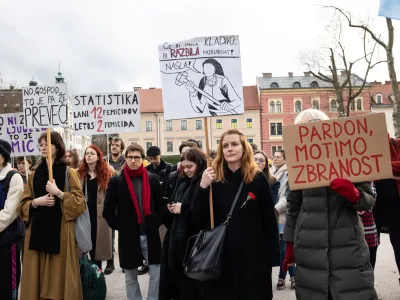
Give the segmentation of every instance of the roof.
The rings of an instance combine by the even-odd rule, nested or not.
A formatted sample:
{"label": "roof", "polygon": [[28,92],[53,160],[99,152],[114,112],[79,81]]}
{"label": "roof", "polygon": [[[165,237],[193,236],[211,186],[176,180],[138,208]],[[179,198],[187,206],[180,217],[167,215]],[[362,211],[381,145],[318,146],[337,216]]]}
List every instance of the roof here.
{"label": "roof", "polygon": [[[377,104],[375,96],[379,94],[383,95],[382,96],[382,103],[380,104],[387,104],[391,105],[394,103],[392,98],[390,97],[393,97],[393,91],[392,86],[390,81],[385,81],[385,83],[381,84],[382,83],[376,81],[372,83],[371,92],[370,90],[372,102],[373,105]],[[399,89],[400,87],[400,81],[399,83]]]}
{"label": "roof", "polygon": [[[297,76],[275,77],[257,77],[258,85],[260,89],[277,89],[270,86],[274,83],[277,83],[279,89],[294,89],[293,84],[299,81],[301,88],[333,88],[332,84],[319,79],[315,77],[311,75]],[[358,76],[352,73],[351,79],[354,86],[362,86],[363,80]],[[339,74],[340,83],[344,81],[345,77]],[[314,81],[319,85],[315,87],[311,86]],[[327,76],[331,78],[333,76]]]}
{"label": "roof", "polygon": [[[140,104],[141,113],[163,113],[162,88],[156,88],[154,89],[143,89],[139,90]],[[246,110],[260,110],[260,104],[258,99],[258,95],[257,86],[243,86],[244,105]]]}
{"label": "roof", "polygon": [[0,89],[0,114],[7,113],[12,113],[22,111],[22,91],[18,89],[13,90],[7,89]]}

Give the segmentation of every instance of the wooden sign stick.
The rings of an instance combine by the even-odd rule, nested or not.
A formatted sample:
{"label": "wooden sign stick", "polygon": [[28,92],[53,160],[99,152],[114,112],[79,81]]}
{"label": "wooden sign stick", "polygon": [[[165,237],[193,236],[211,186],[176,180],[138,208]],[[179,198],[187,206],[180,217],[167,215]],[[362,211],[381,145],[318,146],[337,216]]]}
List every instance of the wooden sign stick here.
{"label": "wooden sign stick", "polygon": [[46,129],[47,137],[47,143],[48,155],[47,159],[49,176],[49,181],[52,182],[53,182],[53,172],[52,167],[53,163],[51,147],[51,133],[50,128],[48,128]]}
{"label": "wooden sign stick", "polygon": [[[210,147],[209,138],[207,117],[204,117],[205,131],[206,152],[207,163],[207,167],[209,167],[211,166]],[[211,184],[210,187],[209,203],[210,207],[210,221],[211,229],[215,228],[214,227],[214,220],[213,205],[212,186]]]}

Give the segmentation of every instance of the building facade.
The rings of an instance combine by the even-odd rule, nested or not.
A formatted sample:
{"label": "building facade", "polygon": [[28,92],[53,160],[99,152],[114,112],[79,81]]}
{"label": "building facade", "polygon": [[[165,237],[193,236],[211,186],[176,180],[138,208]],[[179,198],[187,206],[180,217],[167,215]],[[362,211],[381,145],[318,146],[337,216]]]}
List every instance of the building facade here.
{"label": "building facade", "polygon": [[[332,85],[314,77],[309,72],[305,72],[303,76],[295,76],[291,73],[285,77],[273,77],[271,73],[263,73],[263,77],[257,77],[257,84],[261,108],[261,138],[262,148],[270,159],[276,150],[283,149],[283,126],[292,125],[297,115],[302,111],[309,108],[313,108],[318,109],[324,112],[331,118],[338,118],[336,97]],[[370,113],[370,101],[369,86],[366,86],[362,92],[350,106],[351,116]],[[356,83],[362,80],[354,75]]]}
{"label": "building facade", "polygon": [[[205,137],[205,122],[204,118],[200,118],[173,120],[165,120],[163,112],[162,89],[139,89],[141,116],[141,131],[138,133],[131,133],[119,134],[127,145],[136,142],[143,146],[145,150],[152,146],[159,146],[163,155],[178,155],[180,143],[189,139],[194,139],[198,141],[204,151],[206,142]],[[243,88],[245,112],[243,115],[211,117],[207,118],[208,126],[208,135],[211,149],[216,150],[219,144],[220,138],[223,132],[232,128],[236,128],[244,134],[249,142],[260,145],[260,135],[261,131],[260,114],[260,106],[256,86],[247,86]]]}

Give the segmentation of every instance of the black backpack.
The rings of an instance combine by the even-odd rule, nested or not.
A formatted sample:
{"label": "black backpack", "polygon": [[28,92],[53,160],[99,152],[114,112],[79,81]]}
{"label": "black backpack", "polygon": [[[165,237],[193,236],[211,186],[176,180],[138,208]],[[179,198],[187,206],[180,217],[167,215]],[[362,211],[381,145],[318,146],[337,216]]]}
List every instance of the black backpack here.
{"label": "black backpack", "polygon": [[[19,216],[4,230],[4,231],[0,233],[0,248],[5,247],[11,246],[13,244],[17,243],[24,237],[25,233],[25,226]],[[12,176],[19,172],[12,170],[7,173],[6,177],[2,180],[0,180],[0,210],[4,209],[5,203],[6,202]]]}

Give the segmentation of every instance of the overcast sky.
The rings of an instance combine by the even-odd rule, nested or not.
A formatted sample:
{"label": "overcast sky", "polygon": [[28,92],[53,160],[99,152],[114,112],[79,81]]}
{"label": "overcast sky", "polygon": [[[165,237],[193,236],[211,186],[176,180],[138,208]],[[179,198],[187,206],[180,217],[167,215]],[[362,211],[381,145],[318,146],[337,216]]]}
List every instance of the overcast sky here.
{"label": "overcast sky", "polygon": [[[379,0],[200,0],[176,0],[172,1],[160,0],[72,0],[62,1],[40,0],[1,0],[0,5],[0,70],[6,83],[14,81],[21,87],[26,85],[33,77],[41,84],[52,84],[61,61],[61,70],[68,84],[68,92],[77,93],[127,91],[138,85],[144,88],[161,86],[158,59],[158,43],[175,42],[193,37],[229,34],[240,34],[243,85],[254,85],[262,72],[272,72],[274,76],[286,76],[288,71],[300,76],[306,70],[300,62],[300,52],[318,48],[326,34],[325,27],[332,18],[333,11],[321,8],[320,4],[334,4],[354,12],[355,18],[365,21],[369,19],[372,28],[386,38],[386,20],[378,15]],[[393,21],[397,31],[395,45],[396,68],[400,78],[400,21]],[[373,70],[368,80],[389,80],[386,65],[382,65]],[[359,34],[355,29],[349,40],[357,44],[362,42]],[[357,48],[348,44],[347,49],[351,50]],[[380,55],[384,59],[384,52],[380,49]]]}

